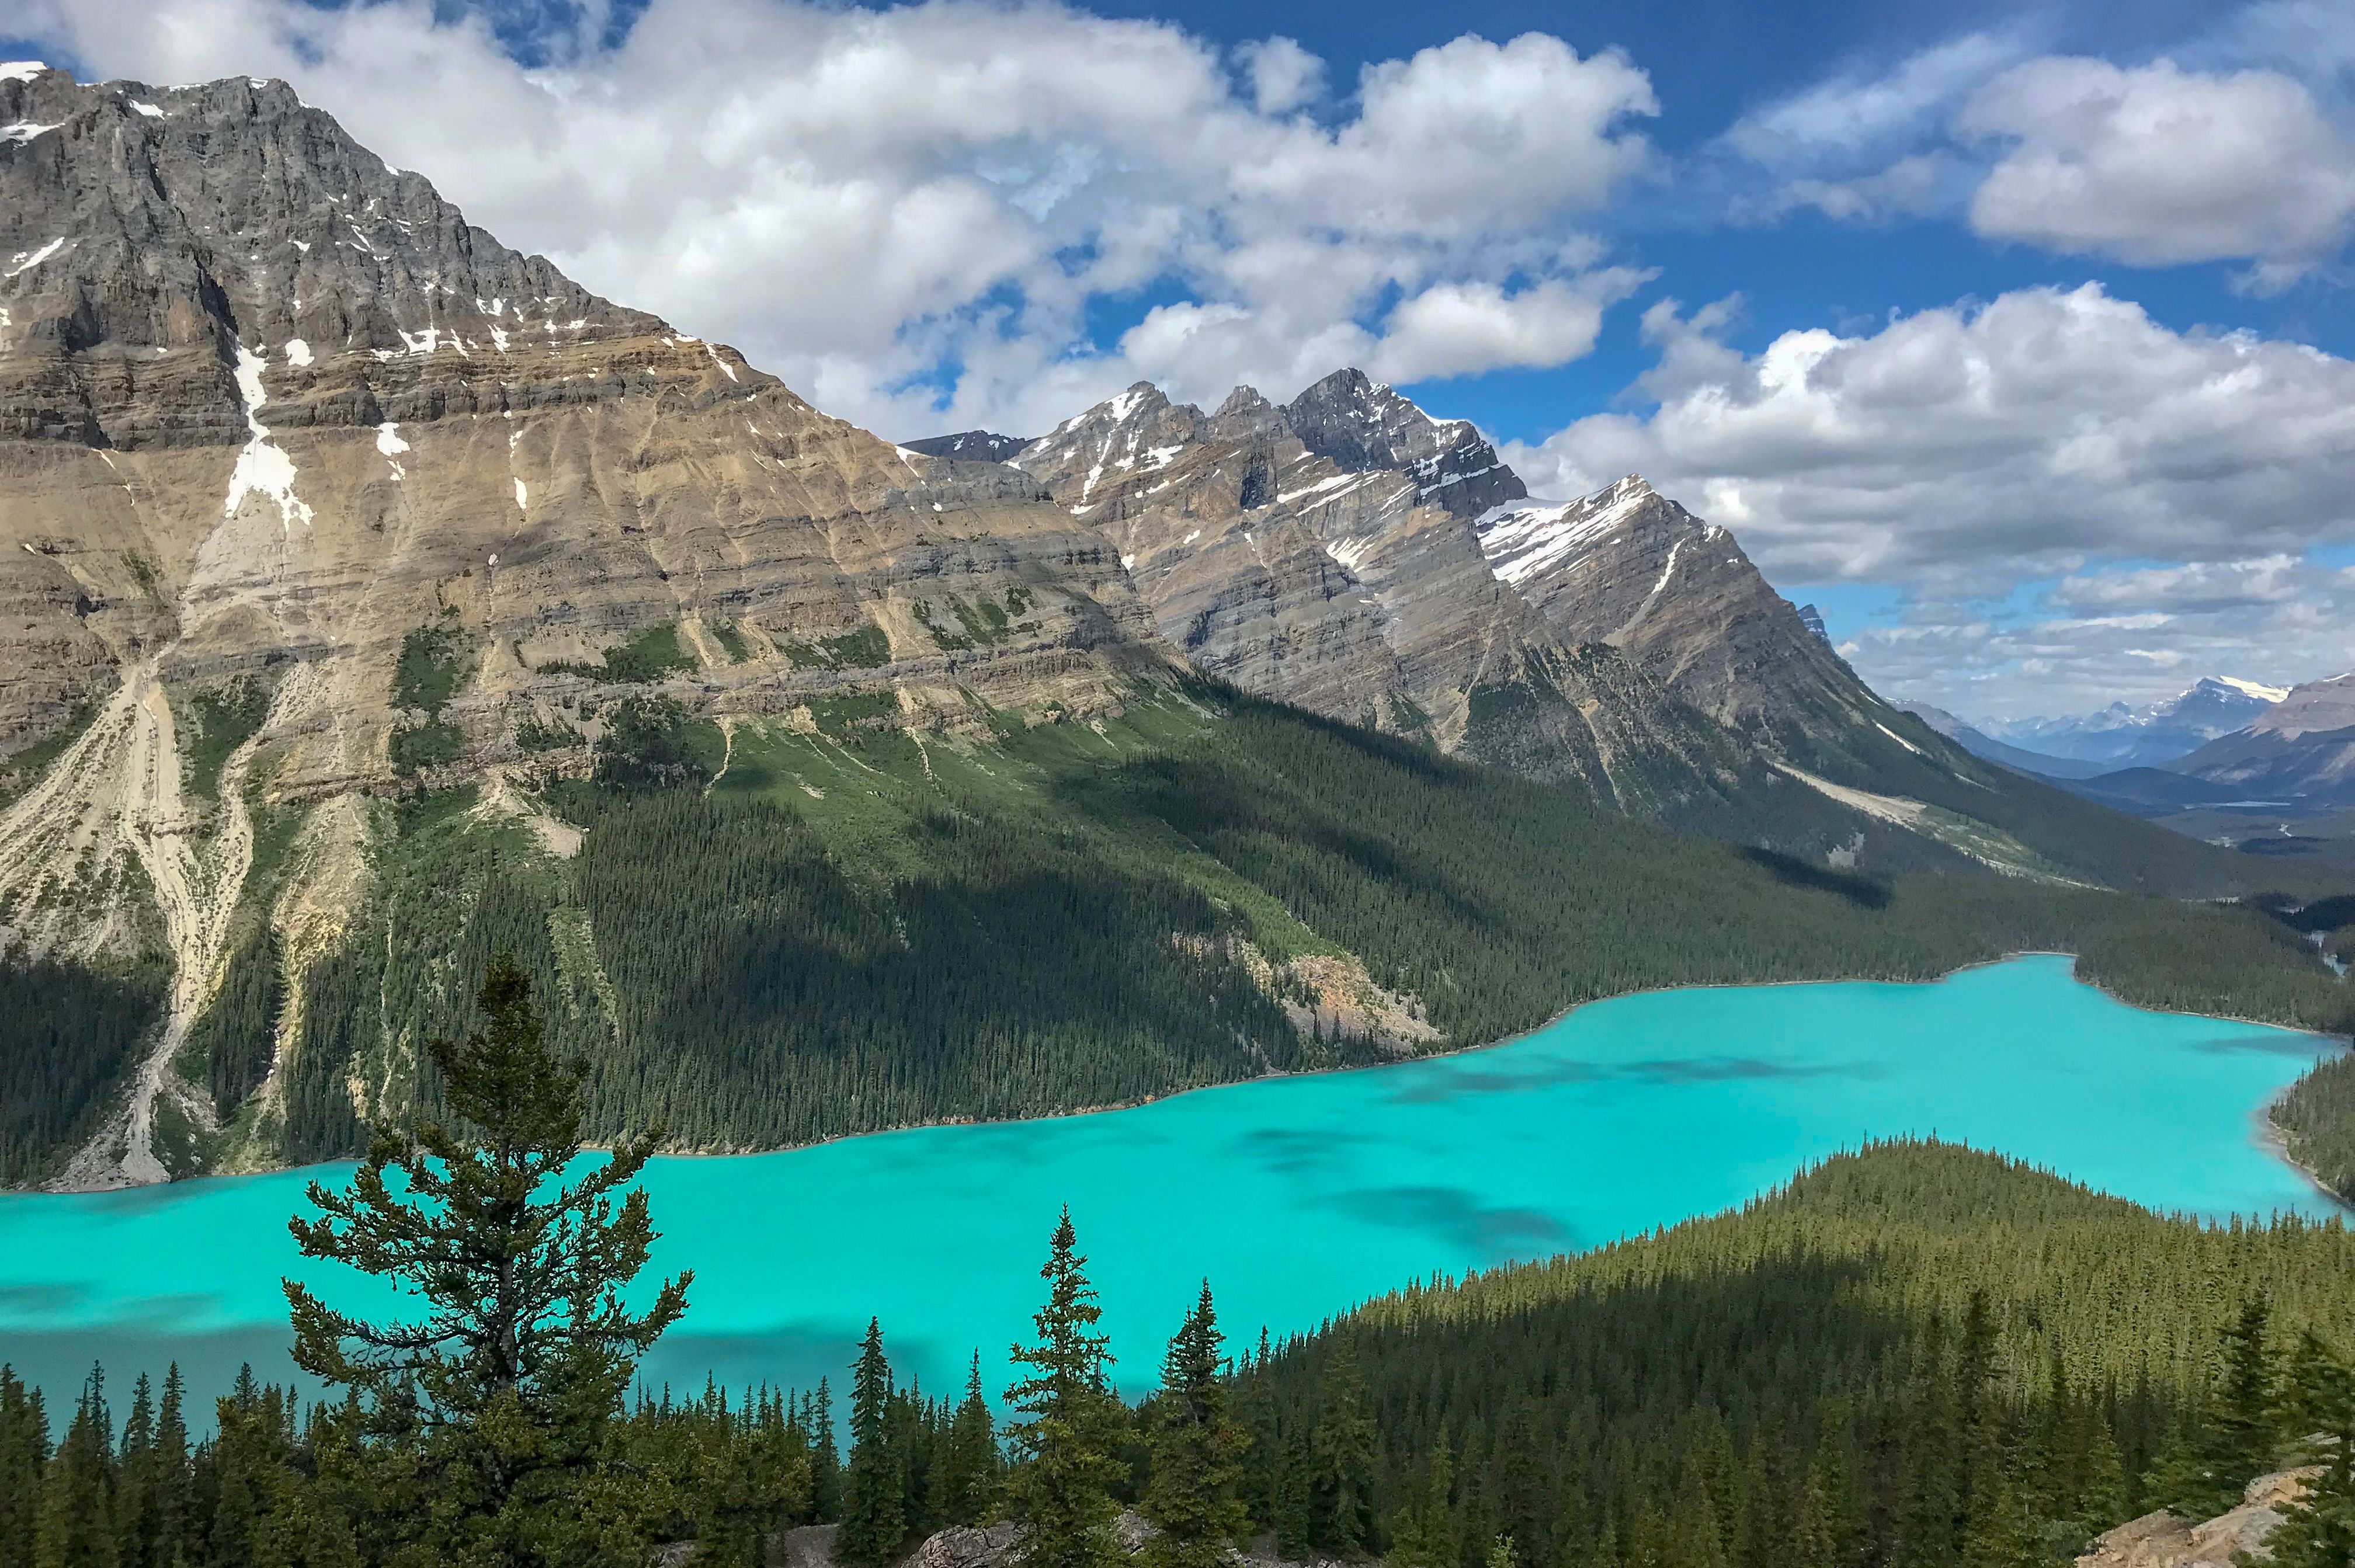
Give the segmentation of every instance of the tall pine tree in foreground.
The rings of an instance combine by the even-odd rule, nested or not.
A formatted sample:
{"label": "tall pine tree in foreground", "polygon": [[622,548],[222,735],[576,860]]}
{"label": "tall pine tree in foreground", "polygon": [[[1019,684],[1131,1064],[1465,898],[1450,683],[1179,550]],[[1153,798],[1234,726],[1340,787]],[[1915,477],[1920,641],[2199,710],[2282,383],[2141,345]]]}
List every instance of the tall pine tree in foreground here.
{"label": "tall pine tree in foreground", "polygon": [[1311,1530],[1318,1542],[1344,1555],[1355,1555],[1374,1546],[1374,1499],[1375,1433],[1365,1409],[1365,1395],[1353,1349],[1346,1338],[1341,1339],[1324,1374],[1321,1407],[1310,1446],[1312,1457]]}
{"label": "tall pine tree in foreground", "polygon": [[1012,1360],[1029,1371],[1007,1391],[1007,1402],[1021,1418],[1008,1435],[1017,1459],[1006,1488],[1009,1512],[1019,1530],[1018,1552],[1026,1568],[1103,1568],[1121,1555],[1111,1528],[1118,1510],[1110,1490],[1125,1474],[1116,1455],[1118,1406],[1107,1384],[1107,1338],[1095,1330],[1101,1313],[1066,1206],[1060,1214],[1040,1276],[1050,1283],[1049,1299],[1034,1317],[1038,1343],[1013,1347]]}
{"label": "tall pine tree in foreground", "polygon": [[22,1382],[8,1366],[0,1366],[0,1568],[30,1568],[35,1560],[45,1472],[50,1454],[50,1436],[45,1403],[40,1390]]}
{"label": "tall pine tree in foreground", "polygon": [[854,1568],[879,1568],[896,1559],[906,1532],[900,1459],[888,1423],[894,1392],[890,1369],[883,1352],[879,1321],[871,1318],[854,1372],[851,1425],[853,1443],[846,1475],[837,1554]]}
{"label": "tall pine tree in foreground", "polygon": [[37,1524],[36,1561],[41,1568],[117,1568],[118,1552],[112,1527],[115,1497],[112,1420],[103,1398],[103,1370],[94,1366],[45,1479]]}
{"label": "tall pine tree in foreground", "polygon": [[492,961],[476,999],[485,1023],[461,1040],[429,1044],[454,1125],[421,1124],[412,1136],[380,1134],[346,1192],[309,1185],[321,1219],[289,1222],[303,1253],[390,1279],[425,1299],[425,1314],[410,1321],[370,1322],[332,1309],[302,1285],[285,1280],[299,1367],[357,1392],[383,1433],[385,1464],[399,1463],[409,1518],[386,1523],[412,1535],[420,1550],[457,1561],[520,1565],[633,1559],[640,1503],[610,1451],[614,1421],[638,1358],[684,1311],[689,1275],[664,1282],[647,1311],[634,1314],[623,1299],[655,1240],[643,1189],[623,1192],[660,1143],[659,1129],[620,1143],[605,1161],[582,1166],[581,1076],[548,1046],[525,972],[505,953]]}
{"label": "tall pine tree in foreground", "polygon": [[1161,1532],[1147,1544],[1146,1554],[1154,1568],[1222,1568],[1233,1541],[1248,1532],[1248,1512],[1237,1495],[1246,1436],[1228,1414],[1228,1388],[1221,1376],[1220,1335],[1207,1279],[1164,1357],[1161,1392],[1151,1409],[1151,1473],[1142,1512]]}
{"label": "tall pine tree in foreground", "polygon": [[2322,1473],[2310,1483],[2304,1499],[2286,1511],[2286,1517],[2268,1542],[2273,1568],[2345,1568],[2355,1557],[2355,1360],[2309,1329],[2302,1333],[2283,1379],[2280,1409],[2296,1430],[2315,1435]]}

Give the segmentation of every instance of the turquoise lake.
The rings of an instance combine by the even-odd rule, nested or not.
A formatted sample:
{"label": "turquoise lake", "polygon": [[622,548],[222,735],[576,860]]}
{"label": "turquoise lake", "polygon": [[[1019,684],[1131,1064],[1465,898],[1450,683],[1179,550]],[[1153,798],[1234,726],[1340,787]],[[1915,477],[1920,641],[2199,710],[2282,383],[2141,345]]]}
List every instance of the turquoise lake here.
{"label": "turquoise lake", "polygon": [[[1150,1385],[1162,1345],[1207,1275],[1231,1336],[1295,1330],[1409,1279],[1590,1246],[1734,1204],[1865,1138],[1927,1133],[2013,1154],[2153,1208],[2213,1216],[2333,1210],[2262,1141],[2261,1107],[2331,1043],[2292,1031],[2129,1008],[2075,981],[2067,957],[2031,955],[1917,986],[1851,983],[1660,992],[1601,1002],[1494,1049],[1369,1071],[1261,1081],[1082,1117],[912,1130],[765,1156],[657,1160],[647,1173],[664,1269],[695,1268],[690,1311],[646,1367],[650,1381],[839,1385],[868,1314],[879,1315],[895,1367],[945,1392],[977,1347],[993,1392],[1039,1293],[1037,1272],[1059,1204],[1069,1203],[1103,1302],[1124,1385]],[[264,1376],[290,1375],[280,1275],[296,1273],[346,1306],[375,1299],[345,1271],[299,1262],[284,1226],[312,1176],[340,1182],[348,1166],[104,1195],[0,1197],[0,1355],[59,1396],[99,1358],[116,1390],[177,1358],[197,1392],[218,1392],[244,1359]]]}

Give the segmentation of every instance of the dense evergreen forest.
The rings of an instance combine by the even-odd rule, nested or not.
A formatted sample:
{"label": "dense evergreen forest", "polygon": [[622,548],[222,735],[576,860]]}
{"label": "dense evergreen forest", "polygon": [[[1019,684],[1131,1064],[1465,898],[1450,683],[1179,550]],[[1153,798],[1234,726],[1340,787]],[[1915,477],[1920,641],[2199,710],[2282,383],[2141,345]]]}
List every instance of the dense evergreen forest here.
{"label": "dense evergreen forest", "polygon": [[[2156,1215],[1995,1157],[1935,1143],[1897,1143],[1832,1159],[1742,1210],[1585,1254],[1401,1291],[1246,1365],[1235,1394],[1261,1459],[1247,1489],[1261,1520],[1309,1546],[1381,1545],[1417,1568],[1478,1568],[1501,1535],[1522,1563],[1768,1565],[2052,1563],[2074,1554],[2094,1532],[2160,1506],[2201,1518],[2222,1510],[2253,1476],[2300,1457],[2298,1438],[2339,1425],[2302,1400],[2355,1317],[2355,1251],[2339,1221],[2214,1227]],[[1343,1486],[1332,1456],[1345,1446],[1356,1455]]]}
{"label": "dense evergreen forest", "polygon": [[0,1186],[26,1182],[49,1168],[60,1151],[93,1132],[109,1097],[136,1057],[135,1049],[162,1009],[164,976],[147,968],[115,976],[70,964],[41,960],[25,963],[0,962]]}
{"label": "dense evergreen forest", "polygon": [[2355,1202],[2355,1054],[2342,1054],[2319,1061],[2269,1108],[2270,1119],[2281,1136],[2286,1153],[2323,1186],[2347,1201]]}
{"label": "dense evergreen forest", "polygon": [[414,1046],[463,1015],[461,976],[510,949],[551,999],[551,1028],[591,1065],[591,1124],[605,1136],[659,1121],[685,1147],[746,1149],[950,1117],[1013,1117],[1114,1103],[1261,1073],[1380,1059],[1362,1034],[1297,1027],[1295,959],[1350,955],[1373,984],[1412,1001],[1448,1046],[1519,1033],[1584,1000],[1662,985],[1861,976],[1922,980],[2023,948],[2078,952],[2086,977],[2135,1002],[2346,1029],[2355,1001],[2294,933],[2261,912],[1979,875],[1870,877],[1675,834],[1591,810],[1544,786],[1231,693],[1144,699],[1115,725],[1005,725],[992,742],[952,744],[869,724],[863,710],[821,713],[815,733],[738,722],[727,735],[654,697],[618,702],[590,780],[550,781],[541,805],[586,832],[571,861],[551,861],[520,825],[486,818],[471,794],[416,796],[398,808],[370,918],[306,976],[308,1036],[285,1082],[283,1149],[294,1159],[355,1153],[365,1136],[346,1086],[357,1076],[391,1110],[434,1101]]}

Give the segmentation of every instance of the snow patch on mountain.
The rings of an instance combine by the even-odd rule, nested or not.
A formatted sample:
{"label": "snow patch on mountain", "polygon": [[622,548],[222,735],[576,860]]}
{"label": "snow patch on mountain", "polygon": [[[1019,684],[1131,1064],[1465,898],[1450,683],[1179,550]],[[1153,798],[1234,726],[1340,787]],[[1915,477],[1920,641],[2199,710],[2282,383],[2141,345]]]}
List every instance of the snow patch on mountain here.
{"label": "snow patch on mountain", "polygon": [[282,530],[290,534],[296,519],[310,527],[314,519],[314,510],[294,495],[295,466],[290,455],[275,443],[271,431],[259,421],[258,411],[267,400],[262,378],[265,358],[240,344],[235,376],[250,438],[236,459],[224,507],[224,517],[235,517],[247,496],[259,493],[279,507]]}
{"label": "snow patch on mountain", "polygon": [[1655,493],[1642,477],[1631,475],[1592,496],[1570,503],[1511,502],[1487,511],[1475,522],[1481,547],[1496,578],[1516,588],[1536,577],[1572,569],[1580,559],[1636,511]]}
{"label": "snow patch on mountain", "polygon": [[11,264],[0,277],[12,279],[37,267],[59,252],[68,241],[60,236],[32,251],[16,252],[11,257]]}

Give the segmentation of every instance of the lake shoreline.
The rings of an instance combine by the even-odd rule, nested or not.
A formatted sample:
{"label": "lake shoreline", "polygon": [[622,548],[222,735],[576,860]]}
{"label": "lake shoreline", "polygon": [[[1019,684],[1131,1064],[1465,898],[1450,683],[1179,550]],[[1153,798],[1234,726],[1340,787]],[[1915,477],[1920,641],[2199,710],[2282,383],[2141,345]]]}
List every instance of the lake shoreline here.
{"label": "lake shoreline", "polygon": [[[1285,1072],[1189,1085],[1129,1100],[1002,1117],[952,1116],[836,1135],[792,1144],[730,1148],[664,1148],[657,1153],[665,1160],[729,1160],[788,1153],[937,1128],[1010,1125],[1108,1115],[1216,1091],[1280,1081],[1381,1072],[1418,1062],[1458,1058],[1508,1047],[1555,1028],[1582,1009],[1633,997],[1691,992],[1785,988],[1838,985],[1937,986],[1971,972],[2041,956],[2070,959],[2072,978],[2122,1006],[2161,1016],[2204,1018],[2219,1022],[2304,1034],[2344,1050],[2355,1049],[2355,1040],[2262,1019],[2209,1013],[2185,1013],[2133,1001],[2079,973],[2083,955],[2055,949],[2022,949],[1965,964],[1923,980],[1850,975],[1793,979],[1706,981],[1635,988],[1593,997],[1568,1005],[1529,1029],[1487,1040],[1376,1062]],[[234,1171],[205,1172],[154,1186],[264,1177],[356,1163],[348,1157]],[[2277,1138],[2259,1138],[2269,1153],[2296,1168],[2334,1205],[2349,1209],[2349,1202],[2322,1186],[2311,1171],[2290,1157]],[[43,1185],[0,1189],[0,1199],[36,1196],[89,1196],[100,1190]],[[2276,1095],[2256,1110],[2267,1129]],[[585,1147],[605,1153],[610,1146],[591,1143]]]}
{"label": "lake shoreline", "polygon": [[[2064,957],[2046,954],[1934,982],[1682,987],[1689,995],[1629,995],[1482,1057],[1457,1051],[1401,1064],[1400,1072],[1309,1072],[1220,1095],[1170,1095],[1123,1115],[905,1129],[899,1138],[846,1137],[766,1159],[662,1158],[644,1177],[661,1235],[652,1266],[697,1273],[692,1327],[648,1362],[651,1383],[808,1385],[847,1366],[868,1319],[879,1317],[924,1387],[960,1385],[977,1338],[991,1378],[1009,1336],[1034,1311],[1044,1230],[1066,1204],[1083,1235],[1122,1367],[1150,1367],[1207,1276],[1231,1322],[1288,1335],[1412,1281],[1570,1254],[1739,1206],[1828,1157],[1877,1140],[1926,1137],[2002,1155],[2154,1211],[2218,1223],[2296,1213],[2312,1225],[2343,1212],[2265,1146],[2248,1117],[2301,1070],[2313,1044],[2273,1029],[2129,1008],[2074,978]],[[308,1180],[347,1187],[349,1166],[0,1204],[0,1335],[32,1381],[68,1400],[93,1359],[157,1375],[174,1360],[202,1395],[225,1392],[259,1346],[272,1373],[284,1376],[282,1275],[356,1301],[378,1299],[349,1270],[300,1256],[286,1230]]]}

